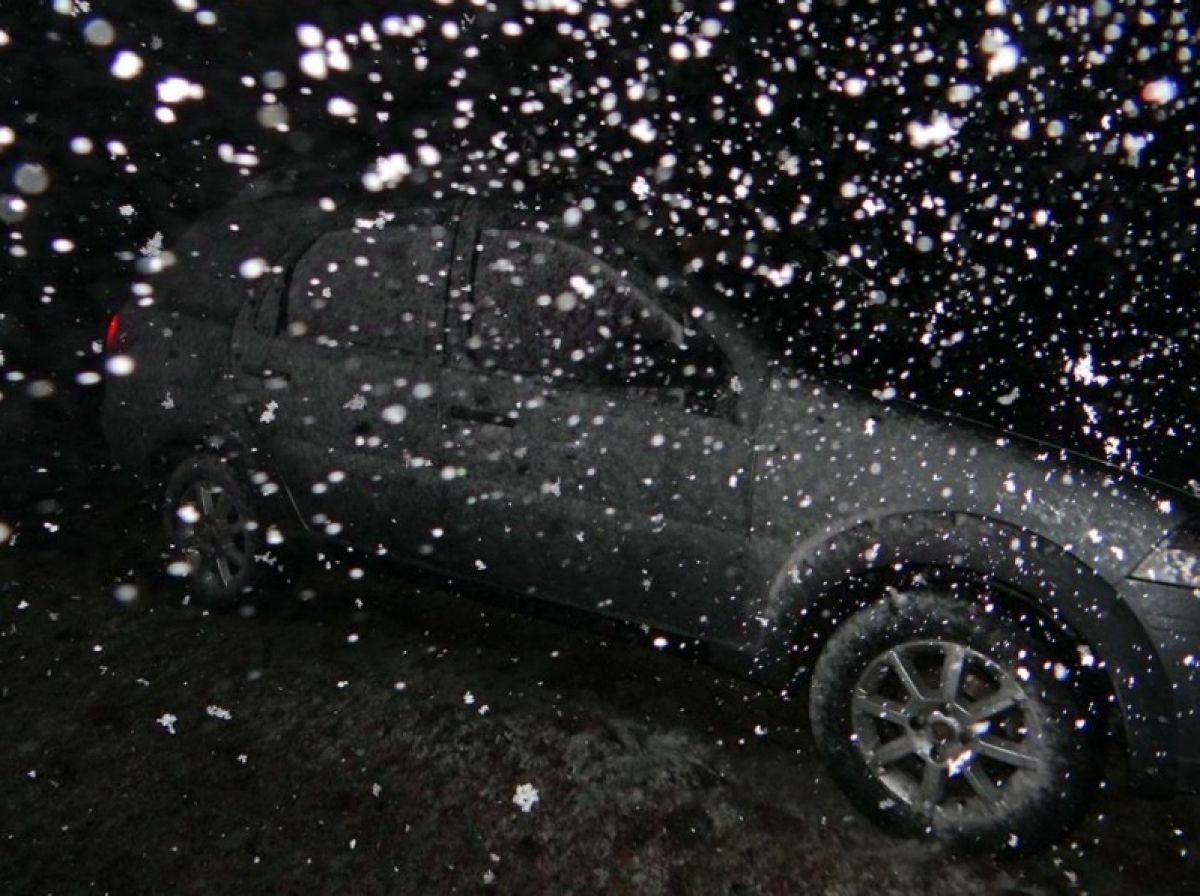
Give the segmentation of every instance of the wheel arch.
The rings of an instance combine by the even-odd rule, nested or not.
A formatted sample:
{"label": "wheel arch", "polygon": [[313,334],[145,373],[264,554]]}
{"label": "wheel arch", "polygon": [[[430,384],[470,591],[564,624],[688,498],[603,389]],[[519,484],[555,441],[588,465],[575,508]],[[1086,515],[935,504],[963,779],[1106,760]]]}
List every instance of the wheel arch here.
{"label": "wheel arch", "polygon": [[[211,456],[228,464],[252,492],[264,520],[277,525],[290,537],[306,534],[310,531],[295,501],[289,484],[269,458],[249,444],[231,427],[206,435],[192,433],[162,440],[146,452],[139,466],[149,485],[161,488],[176,467],[192,456]],[[265,482],[274,483],[274,488],[262,488]]]}
{"label": "wheel arch", "polygon": [[1169,793],[1174,789],[1176,745],[1170,684],[1154,645],[1130,606],[1120,599],[1114,586],[1061,546],[1036,533],[975,513],[902,513],[858,523],[846,530],[802,543],[794,549],[772,582],[762,641],[755,655],[754,676],[784,686],[811,667],[826,639],[843,619],[892,588],[913,588],[945,582],[966,583],[958,590],[967,600],[985,588],[1012,608],[1026,609],[1093,652],[1120,707],[1133,788],[1144,793]]}

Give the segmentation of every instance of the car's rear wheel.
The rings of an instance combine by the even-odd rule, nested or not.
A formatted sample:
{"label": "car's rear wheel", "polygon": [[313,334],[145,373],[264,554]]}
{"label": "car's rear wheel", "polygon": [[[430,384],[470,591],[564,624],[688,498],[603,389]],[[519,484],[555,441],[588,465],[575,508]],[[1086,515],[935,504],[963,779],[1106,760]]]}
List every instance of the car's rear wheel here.
{"label": "car's rear wheel", "polygon": [[258,521],[250,491],[236,471],[226,460],[215,456],[197,455],[186,459],[175,468],[167,483],[163,516],[167,536],[172,552],[167,571],[187,581],[190,590],[199,601],[214,608],[226,608],[236,605],[250,589],[259,571],[258,557],[263,553],[262,529]]}
{"label": "car's rear wheel", "polygon": [[831,638],[815,667],[810,694],[810,716],[816,743],[833,777],[861,811],[885,828],[901,834],[929,837],[956,847],[1006,850],[1047,846],[1079,822],[1102,774],[1103,708],[1089,682],[1081,678],[1072,654],[1052,646],[1003,615],[941,593],[899,594],[854,614]]}

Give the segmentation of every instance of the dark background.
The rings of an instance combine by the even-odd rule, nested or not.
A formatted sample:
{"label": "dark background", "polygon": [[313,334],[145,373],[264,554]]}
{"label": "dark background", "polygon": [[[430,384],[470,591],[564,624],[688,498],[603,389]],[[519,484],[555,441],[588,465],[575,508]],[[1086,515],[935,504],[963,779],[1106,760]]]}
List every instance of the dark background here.
{"label": "dark background", "polygon": [[[793,364],[1076,447],[1185,484],[1196,416],[1197,25],[1189,3],[1096,3],[1084,13],[1051,5],[830,2],[561,3],[168,2],[52,2],[0,4],[0,780],[0,876],[13,892],[680,892],[1183,893],[1196,876],[1197,800],[1132,801],[1115,760],[1089,821],[1060,847],[1007,864],[893,841],[857,818],[820,769],[796,707],[705,668],[457,599],[440,583],[415,583],[321,559],[252,617],[214,617],[186,606],[162,578],[156,500],[110,464],[93,420],[101,387],[78,375],[98,371],[105,319],[144,277],[137,263],[157,233],[168,248],[187,222],[281,168],[316,182],[360,182],[378,158],[402,152],[413,170],[395,189],[593,202],[595,218],[641,216]],[[316,79],[301,72],[300,22],[341,43],[349,65]],[[172,76],[203,86],[203,98],[173,104],[174,123],[159,121],[157,84]],[[988,76],[987,31],[1001,28],[1021,50],[1015,70]],[[914,146],[909,126],[950,118],[956,136],[940,146]],[[122,49],[142,58],[141,75],[122,81],[110,68]],[[532,781],[542,800],[528,816],[512,805],[514,788]],[[420,13],[424,28],[388,35],[384,18]],[[1178,95],[1164,104],[1143,99],[1146,86],[1168,77]],[[357,104],[349,120],[326,111],[335,96]]]}
{"label": "dark background", "polygon": [[[59,400],[71,400],[76,372],[99,365],[93,349],[108,313],[128,295],[140,247],[161,231],[167,244],[198,211],[221,204],[265,171],[295,165],[357,183],[377,158],[401,152],[415,171],[399,186],[529,197],[534,193],[596,198],[594,216],[642,215],[796,363],[879,390],[1069,445],[1183,484],[1189,479],[1188,446],[1194,437],[1196,317],[1196,23],[1187,3],[1102,2],[1090,10],[1021,2],[957,5],[835,2],[483,3],[92,2],[59,1],[0,10],[4,123],[14,136],[0,151],[6,251],[1,321],[7,401],[33,381],[50,380]],[[318,79],[301,72],[300,23],[320,28],[327,59],[347,63]],[[174,123],[159,121],[156,84],[175,75],[203,87],[203,98],[173,104]],[[956,134],[941,145],[915,146],[909,128],[947,115]],[[1014,71],[988,73],[996,28],[1020,50]],[[135,51],[145,64],[139,76],[122,81],[109,68],[121,50]],[[22,193],[19,170],[41,165],[49,184],[42,193]],[[1176,89],[1169,103],[1148,100],[1147,85],[1166,78]],[[356,104],[349,119],[326,111],[335,96]],[[80,135],[94,143],[87,155],[70,149]],[[67,254],[51,248],[57,237],[74,242]]]}

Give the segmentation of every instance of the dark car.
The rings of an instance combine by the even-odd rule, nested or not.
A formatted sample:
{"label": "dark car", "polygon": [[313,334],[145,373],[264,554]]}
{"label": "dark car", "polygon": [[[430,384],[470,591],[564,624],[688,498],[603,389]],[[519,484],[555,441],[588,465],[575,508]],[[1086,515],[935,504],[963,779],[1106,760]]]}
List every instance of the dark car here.
{"label": "dark car", "polygon": [[1200,788],[1197,658],[1200,653],[1200,514],[1189,495],[1073,454],[783,367],[692,274],[672,266],[646,230],[605,226],[598,211],[498,209],[476,199],[408,204],[381,195],[354,200],[283,194],[239,202],[199,222],[163,257],[110,326],[103,425],[118,459],[161,470],[172,571],[196,599],[227,606],[254,599],[255,574],[270,566],[277,545],[302,532],[479,581],[528,601],[551,601],[638,626],[659,646],[678,646],[786,693],[808,693],[812,731],[832,774],[861,811],[893,830],[986,849],[1045,845],[1079,821],[1102,772],[1105,741],[1121,744],[1133,788],[1153,795]]}

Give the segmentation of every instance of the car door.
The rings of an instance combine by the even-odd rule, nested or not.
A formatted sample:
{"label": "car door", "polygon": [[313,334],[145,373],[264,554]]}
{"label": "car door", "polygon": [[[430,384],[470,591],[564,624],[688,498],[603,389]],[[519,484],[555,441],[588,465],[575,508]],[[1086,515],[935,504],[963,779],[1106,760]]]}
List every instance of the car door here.
{"label": "car door", "polygon": [[251,327],[239,341],[238,365],[247,397],[246,414],[256,447],[266,452],[283,476],[306,523],[316,531],[383,552],[419,556],[440,514],[436,474],[431,464],[437,417],[435,393],[454,228],[452,214],[428,208],[346,218],[315,239],[297,259],[284,285],[260,306]]}
{"label": "car door", "polygon": [[441,386],[446,407],[442,430],[448,515],[447,547],[460,565],[497,584],[606,614],[699,634],[732,619],[741,582],[749,519],[748,428],[738,411],[733,368],[713,337],[669,311],[648,278],[613,241],[594,233],[568,239],[513,216],[490,215],[475,223],[470,301],[456,308],[450,328],[452,343]]}

